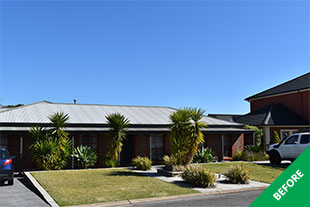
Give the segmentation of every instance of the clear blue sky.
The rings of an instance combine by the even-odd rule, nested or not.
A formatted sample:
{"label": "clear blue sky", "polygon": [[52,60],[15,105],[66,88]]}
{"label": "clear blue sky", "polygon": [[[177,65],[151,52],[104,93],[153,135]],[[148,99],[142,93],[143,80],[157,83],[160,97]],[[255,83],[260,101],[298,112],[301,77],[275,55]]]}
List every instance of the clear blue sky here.
{"label": "clear blue sky", "polygon": [[74,98],[80,103],[113,104],[122,105],[154,105],[175,107],[188,106],[201,107],[208,113],[245,113],[249,111],[249,105],[244,98],[310,71],[310,48],[309,15],[310,5],[309,1],[200,1],[58,1],[14,1],[1,1],[1,103],[4,105],[21,103],[26,104],[42,100],[57,102],[71,102]]}

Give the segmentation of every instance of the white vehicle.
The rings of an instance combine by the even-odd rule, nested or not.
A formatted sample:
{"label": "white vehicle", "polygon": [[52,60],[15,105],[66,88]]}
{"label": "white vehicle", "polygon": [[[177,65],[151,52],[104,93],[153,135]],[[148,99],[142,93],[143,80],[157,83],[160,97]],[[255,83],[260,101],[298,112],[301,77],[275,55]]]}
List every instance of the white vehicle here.
{"label": "white vehicle", "polygon": [[271,164],[280,164],[282,160],[289,160],[293,162],[310,144],[310,132],[305,132],[303,133],[297,133],[290,136],[282,140],[279,144],[275,144],[269,145],[267,152]]}

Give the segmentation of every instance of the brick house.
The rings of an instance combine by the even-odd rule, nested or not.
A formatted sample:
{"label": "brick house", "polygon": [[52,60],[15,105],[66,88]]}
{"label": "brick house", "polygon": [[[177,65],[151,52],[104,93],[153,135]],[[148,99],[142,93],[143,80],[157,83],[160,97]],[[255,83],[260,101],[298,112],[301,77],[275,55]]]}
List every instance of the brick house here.
{"label": "brick house", "polygon": [[257,126],[262,128],[264,132],[264,145],[269,145],[273,131],[277,131],[281,138],[283,139],[290,135],[299,131],[309,130],[310,128],[310,77],[310,73],[306,73],[306,74],[256,94],[245,99],[250,103],[250,113],[243,115],[234,117],[234,121],[240,123]]}
{"label": "brick house", "polygon": [[[131,124],[127,130],[127,139],[124,143],[122,152],[120,158],[123,165],[129,164],[134,157],[138,156],[146,156],[155,162],[162,160],[163,155],[170,154],[169,131],[170,121],[169,116],[177,110],[169,107],[133,106],[99,105],[91,104],[71,104],[53,103],[45,101],[35,103],[11,109],[2,109],[0,112],[0,147],[7,147],[10,153],[18,158],[22,157],[22,167],[25,169],[31,169],[35,168],[32,158],[32,153],[29,146],[34,142],[28,131],[32,126],[40,126],[49,127],[49,121],[47,117],[55,112],[62,111],[70,116],[69,122],[65,130],[70,133],[70,138],[74,142],[74,146],[87,145],[91,147],[100,155],[104,154],[108,151],[108,147],[111,139],[105,117],[106,115],[117,112],[122,114],[129,118]],[[209,126],[203,130],[205,137],[205,145],[213,149],[220,162],[226,157],[232,157],[239,150],[243,150],[245,134],[253,138],[253,131],[243,129],[244,124],[227,122],[222,120],[204,116],[202,121]],[[19,163],[17,158],[15,161],[18,169]]]}

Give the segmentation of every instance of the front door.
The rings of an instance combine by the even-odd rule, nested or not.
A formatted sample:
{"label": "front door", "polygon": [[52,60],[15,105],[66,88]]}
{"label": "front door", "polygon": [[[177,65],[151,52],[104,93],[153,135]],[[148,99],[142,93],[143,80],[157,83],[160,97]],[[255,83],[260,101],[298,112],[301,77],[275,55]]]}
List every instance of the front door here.
{"label": "front door", "polygon": [[125,140],[124,140],[121,154],[120,159],[121,157],[121,165],[126,165],[131,163],[133,158],[134,158],[134,135],[127,135],[127,139]]}
{"label": "front door", "polygon": [[230,135],[223,135],[223,148],[224,152],[223,153],[224,157],[232,157],[232,149],[231,140],[229,136]]}

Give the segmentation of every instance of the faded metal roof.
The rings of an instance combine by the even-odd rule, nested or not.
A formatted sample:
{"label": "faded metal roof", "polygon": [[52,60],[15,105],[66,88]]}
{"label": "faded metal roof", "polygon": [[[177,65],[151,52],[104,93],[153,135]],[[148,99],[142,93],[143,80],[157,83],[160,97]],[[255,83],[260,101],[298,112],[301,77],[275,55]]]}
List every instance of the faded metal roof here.
{"label": "faded metal roof", "polygon": [[[72,132],[105,132],[109,131],[109,127],[67,127],[66,126],[65,131]],[[251,133],[255,130],[244,129],[240,128],[226,127],[221,128],[215,127],[217,128],[209,128],[211,127],[203,129],[202,128],[202,132],[247,132]],[[170,132],[170,128],[168,126],[166,127],[157,127],[159,128],[149,127],[129,128],[125,131],[132,132]],[[0,131],[8,131],[23,132],[28,131],[32,128],[30,127],[16,127],[0,126]]]}
{"label": "faded metal roof", "polygon": [[[169,107],[139,106],[127,106],[107,105],[85,104],[54,103],[45,101],[42,101],[9,110],[0,112],[0,123],[10,123],[19,124],[23,123],[32,124],[45,124],[49,123],[48,117],[56,112],[62,111],[70,116],[69,124],[106,124],[107,122],[105,116],[117,112],[122,114],[127,117],[132,125],[170,125],[170,115],[177,110]],[[242,124],[229,122],[211,117],[204,116],[202,120],[205,124],[209,125],[232,126],[242,126]]]}

